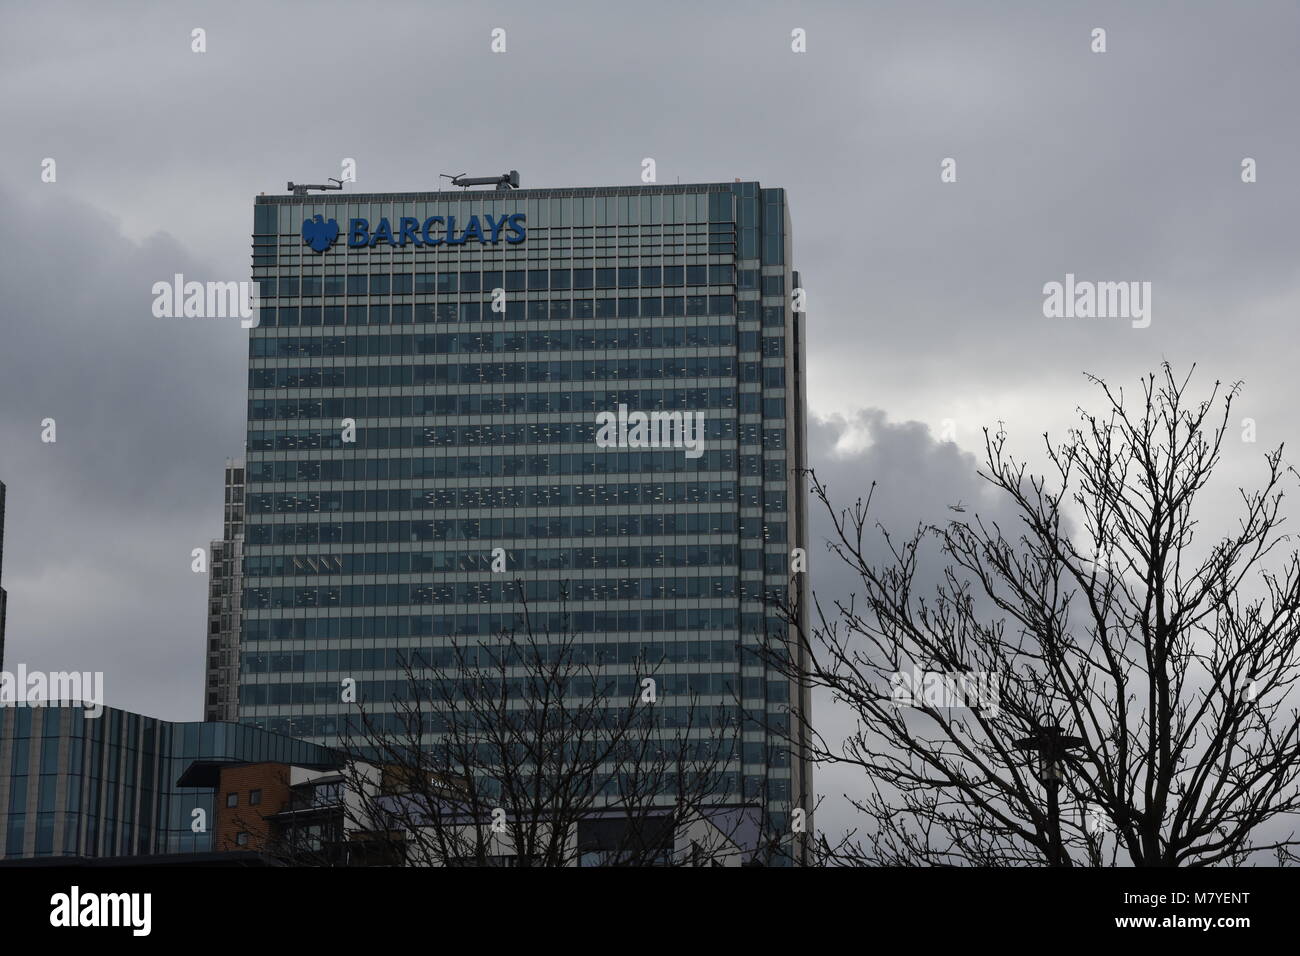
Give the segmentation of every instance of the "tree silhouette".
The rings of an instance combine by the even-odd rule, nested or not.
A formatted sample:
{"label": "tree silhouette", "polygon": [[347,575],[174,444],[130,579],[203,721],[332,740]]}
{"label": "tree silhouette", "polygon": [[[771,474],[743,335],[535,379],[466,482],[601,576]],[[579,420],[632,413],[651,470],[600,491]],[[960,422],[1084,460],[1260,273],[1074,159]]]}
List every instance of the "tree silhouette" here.
{"label": "tree silhouette", "polygon": [[[1037,476],[1009,453],[1004,432],[985,433],[985,460],[979,475],[1018,513],[1018,528],[982,520],[973,504],[899,541],[874,521],[871,498],[839,511],[814,474],[811,487],[835,523],[829,549],[852,569],[861,591],[826,610],[814,596],[815,624],[804,631],[788,607],[789,637],[808,652],[808,685],[827,692],[856,717],[856,729],[839,745],[814,734],[810,752],[816,761],[858,767],[866,790],[852,800],[868,823],[833,845],[823,837],[820,855],[829,863],[917,865],[1205,865],[1293,855],[1300,728],[1292,691],[1298,667],[1300,565],[1281,530],[1282,481],[1296,472],[1283,464],[1281,447],[1265,454],[1266,478],[1260,491],[1243,491],[1236,529],[1212,540],[1198,527],[1204,491],[1220,458],[1238,385],[1195,402],[1167,364],[1142,380],[1140,407],[1126,408],[1124,393],[1089,375],[1106,400],[1101,415],[1079,409],[1080,423],[1060,445],[1045,438],[1047,473]],[[932,547],[945,568],[931,591],[919,575]],[[868,555],[872,527],[881,534],[887,558],[877,564]],[[769,656],[777,667],[794,656],[774,643]]]}

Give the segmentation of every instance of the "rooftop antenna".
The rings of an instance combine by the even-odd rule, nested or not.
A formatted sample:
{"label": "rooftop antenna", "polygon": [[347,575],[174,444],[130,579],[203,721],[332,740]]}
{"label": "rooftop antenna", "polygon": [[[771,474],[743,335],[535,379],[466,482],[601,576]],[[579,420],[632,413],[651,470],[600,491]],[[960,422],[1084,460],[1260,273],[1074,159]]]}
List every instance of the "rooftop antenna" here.
{"label": "rooftop antenna", "polygon": [[517,170],[512,170],[499,176],[479,177],[469,177],[464,173],[453,176],[449,174],[440,174],[441,177],[449,179],[453,185],[467,188],[471,186],[490,185],[499,191],[507,191],[511,189],[518,189],[520,185],[520,178]]}
{"label": "rooftop antenna", "polygon": [[330,178],[330,182],[336,185],[314,184],[296,184],[291,181],[287,183],[287,188],[294,196],[306,196],[309,190],[327,191],[330,190],[342,190],[343,186],[343,181],[339,179]]}

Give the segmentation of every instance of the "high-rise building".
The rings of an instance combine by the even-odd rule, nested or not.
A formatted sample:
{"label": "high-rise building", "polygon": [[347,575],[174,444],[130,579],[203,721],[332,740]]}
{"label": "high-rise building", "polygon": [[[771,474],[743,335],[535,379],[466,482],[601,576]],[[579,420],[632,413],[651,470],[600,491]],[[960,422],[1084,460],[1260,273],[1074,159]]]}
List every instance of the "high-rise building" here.
{"label": "high-rise building", "polygon": [[223,537],[210,543],[208,622],[204,698],[204,719],[210,721],[234,721],[238,715],[238,686],[240,621],[242,598],[242,558],[245,460],[226,459],[224,478]]}
{"label": "high-rise building", "polygon": [[[7,609],[7,592],[0,585],[0,669],[3,669],[5,640],[5,625]],[[0,482],[0,582],[3,582],[3,557],[4,523],[6,488],[3,482]]]}
{"label": "high-rise building", "polygon": [[669,709],[693,694],[711,710],[709,734],[740,737],[729,783],[732,798],[759,801],[785,830],[793,808],[811,812],[811,772],[785,741],[799,689],[751,653],[780,621],[769,601],[803,593],[804,575],[791,576],[792,550],[805,546],[804,318],[785,190],[740,181],[725,184],[257,197],[254,208],[253,271],[261,296],[260,325],[251,330],[239,720],[327,744],[337,743],[349,705],[340,702],[340,681],[351,676],[374,702],[388,700],[399,660],[417,647],[438,662],[450,641],[477,641],[518,623],[514,580],[522,580],[533,620],[546,631],[572,633],[614,672],[639,654],[661,663]]}

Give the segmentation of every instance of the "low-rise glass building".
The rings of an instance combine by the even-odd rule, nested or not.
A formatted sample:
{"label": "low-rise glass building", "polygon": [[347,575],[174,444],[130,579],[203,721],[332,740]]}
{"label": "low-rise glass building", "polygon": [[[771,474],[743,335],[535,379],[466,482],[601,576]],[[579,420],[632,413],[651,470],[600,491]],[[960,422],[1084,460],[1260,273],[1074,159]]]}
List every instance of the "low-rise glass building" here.
{"label": "low-rise glass building", "polygon": [[244,725],[229,723],[171,722],[111,708],[92,718],[81,706],[0,707],[0,859],[43,857],[119,857],[212,851],[216,820],[212,788],[178,786],[187,769],[197,763],[276,761],[303,766],[335,766],[335,754],[320,746]]}

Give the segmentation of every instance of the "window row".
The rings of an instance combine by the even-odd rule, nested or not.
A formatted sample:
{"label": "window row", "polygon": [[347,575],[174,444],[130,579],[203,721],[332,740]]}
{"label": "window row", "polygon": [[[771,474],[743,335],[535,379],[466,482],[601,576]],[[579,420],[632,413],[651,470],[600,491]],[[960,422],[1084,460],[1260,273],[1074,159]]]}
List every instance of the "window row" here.
{"label": "window row", "polygon": [[[475,486],[464,488],[430,487],[294,493],[282,492],[249,494],[247,503],[248,513],[313,513],[338,509],[376,511],[426,508],[453,509],[552,507],[602,505],[661,505],[683,503],[717,503],[741,501],[745,506],[758,507],[763,503],[760,486],[747,486],[741,490],[735,481],[703,481],[699,482],[657,482],[613,484]],[[785,492],[768,492],[769,510],[785,511]]]}
{"label": "window row", "polygon": [[[453,715],[443,708],[452,702],[466,700],[486,693],[520,703],[544,694],[562,694],[571,701],[570,719],[579,709],[595,718],[594,708],[636,708],[649,717],[651,708],[641,706],[641,676],[636,673],[574,674],[544,678],[539,674],[501,675],[496,663],[479,664],[489,670],[481,677],[435,677],[412,680],[404,674],[394,679],[357,680],[358,703],[420,700],[424,705],[422,729],[428,733],[440,733],[451,727],[468,730],[482,715],[463,708]],[[656,676],[656,692],[661,701],[672,696],[709,695],[735,699],[742,696],[742,679],[734,672],[683,674],[665,674]],[[257,693],[250,696],[266,705],[336,703],[340,696],[340,683],[335,681],[308,681],[292,684],[248,683],[241,689],[262,688],[267,691],[264,701]],[[751,689],[758,690],[757,699],[763,699],[763,681],[751,679]],[[482,744],[491,760],[493,744]],[[286,700],[285,688],[300,688],[302,692],[291,692]],[[517,713],[529,712],[527,703],[517,707]]]}
{"label": "window row", "polygon": [[259,293],[262,298],[333,295],[452,294],[460,292],[488,292],[499,288],[508,291],[558,291],[599,289],[737,285],[739,289],[756,290],[761,286],[765,294],[783,294],[783,275],[760,277],[757,270],[742,270],[738,275],[732,264],[606,267],[566,269],[533,269],[444,272],[356,273],[345,275],[284,275],[259,279]]}
{"label": "window row", "polygon": [[735,298],[725,295],[700,295],[681,298],[615,298],[592,300],[504,301],[497,310],[490,301],[435,304],[360,304],[321,306],[259,306],[259,327],[369,326],[378,327],[413,324],[494,321],[528,321],[640,317],[737,316]]}
{"label": "window row", "polygon": [[[737,545],[705,544],[677,545],[655,545],[584,548],[513,548],[508,550],[503,561],[496,560],[491,549],[481,547],[470,550],[452,549],[412,553],[410,570],[414,573],[495,572],[503,563],[506,571],[642,568],[739,567]],[[367,522],[365,529],[357,531],[365,540],[348,542],[330,538],[324,543],[380,543],[398,541],[409,542],[409,537],[400,536],[401,526],[411,522]],[[288,526],[305,534],[306,540],[280,540],[256,542],[262,544],[322,543],[314,534],[317,530],[338,531],[338,527],[331,525]],[[273,597],[268,593],[245,605],[245,610],[262,606],[261,601],[270,601]],[[761,551],[755,550],[751,554],[761,555]]]}
{"label": "window row", "polygon": [[[457,604],[510,603],[521,599],[533,602],[550,601],[662,600],[740,597],[744,600],[763,600],[764,596],[760,582],[744,582],[734,575],[721,576],[694,576],[587,578],[572,580],[492,580],[449,582],[432,585],[434,599],[417,603]],[[321,566],[331,563],[356,567],[367,554],[330,555]],[[262,569],[248,574],[284,574],[284,569],[271,571],[262,557]],[[277,556],[273,561],[279,565],[287,559]],[[349,573],[336,570],[331,573]]]}
{"label": "window row", "polygon": [[[569,568],[668,567],[712,567],[737,566],[736,545],[669,545],[658,544],[613,548],[510,548],[502,561],[494,561],[493,549],[425,551],[411,555],[411,572],[498,571],[492,564],[503,564],[507,571],[563,571]],[[393,542],[429,541],[434,538],[412,538],[412,526],[429,522],[345,522],[337,524],[295,524],[251,525],[265,540],[253,541],[249,544],[279,545],[300,544],[383,544]]]}
{"label": "window row", "polygon": [[[433,415],[523,414],[527,413],[601,411],[623,404],[631,410],[694,410],[710,408],[736,408],[736,388],[690,389],[613,389],[594,391],[525,392],[486,393],[473,392],[433,395],[392,394],[388,395],[332,398],[307,397],[251,399],[248,404],[248,418],[253,421],[322,418],[370,418]],[[293,387],[320,387],[295,384],[305,378],[292,369],[256,369],[250,377],[250,388],[275,387],[275,381],[294,381]]]}
{"label": "window row", "polygon": [[[246,536],[251,544],[255,533],[264,537],[267,530],[295,542],[306,536],[314,536],[315,541],[329,543],[365,543],[396,540],[417,542],[464,541],[495,541],[524,538],[628,537],[687,534],[736,534],[743,539],[763,539],[772,543],[783,543],[786,524],[754,518],[739,519],[734,512],[651,515],[584,515],[541,517],[497,517],[400,521],[353,521],[301,524],[247,525]],[[310,527],[320,530],[309,532],[303,530]]]}
{"label": "window row", "polygon": [[[245,620],[243,637],[247,641],[284,640],[332,640],[348,638],[451,637],[452,633],[443,622],[446,615],[421,614],[377,615],[372,613],[362,616],[291,617]],[[571,615],[561,612],[530,612],[534,633],[543,644],[547,635],[555,635],[567,640],[571,630],[566,622]],[[743,612],[740,616],[740,633],[744,635],[765,635],[777,637],[786,634],[786,625],[779,617]],[[518,614],[478,614],[483,636],[500,636],[517,627]],[[735,637],[714,643],[737,647]],[[672,642],[648,645],[668,647]],[[756,651],[751,648],[745,652],[752,656]]]}
{"label": "window row", "polygon": [[[348,574],[408,574],[430,565],[427,557],[417,551],[329,554],[297,554],[251,555],[244,558],[244,573],[248,576],[302,576]],[[747,589],[743,581],[737,592],[727,591],[718,578],[656,578],[615,579],[595,578],[555,581],[528,581],[525,593],[531,598],[545,594],[547,600],[560,600],[565,594],[583,600],[615,599],[614,588],[621,594],[635,586],[627,582],[639,581],[637,592],[647,597],[709,596],[694,594],[695,589],[706,587],[693,581],[715,582],[707,586],[710,592],[723,587],[723,593],[710,594],[718,597],[739,596],[746,600],[757,599],[759,592]],[[785,552],[766,553],[752,547],[742,547],[740,570],[756,570],[760,569],[767,575],[785,575],[789,558]],[[463,582],[453,586],[471,588],[501,587],[503,594],[511,594],[514,582]]]}
{"label": "window row", "polygon": [[[505,352],[516,353],[583,350],[701,347],[730,347],[738,344],[735,325],[716,326],[654,326],[642,328],[610,328],[606,329],[445,333],[424,335],[399,333],[281,337],[260,336],[253,351],[255,357],[282,355],[342,356],[465,354]],[[757,333],[744,333],[750,351],[760,351]]]}
{"label": "window row", "polygon": [[[704,533],[726,533],[738,530],[736,512],[690,513],[671,513],[664,514],[591,515],[587,514],[545,517],[500,517],[441,519],[417,523],[422,530],[411,530],[418,540],[479,540],[491,537],[516,537],[529,536],[548,537],[635,536],[643,534]],[[355,492],[352,501],[365,504],[363,492]],[[408,495],[394,492],[398,502]],[[432,527],[432,535],[422,529]],[[328,493],[335,498],[343,493]],[[255,520],[250,526],[261,526]],[[383,491],[371,495],[387,495]],[[408,510],[404,509],[374,509],[379,510]],[[257,513],[268,513],[259,508]],[[369,510],[363,507],[356,511]]]}
{"label": "window row", "polygon": [[[250,451],[285,451],[316,448],[341,449],[351,445],[358,449],[512,446],[543,444],[590,444],[609,426],[586,423],[485,424],[468,425],[364,427],[356,429],[354,441],[345,442],[339,429],[249,430],[247,437]],[[738,430],[736,420],[712,418],[704,421],[703,435],[692,425],[691,441],[739,441],[743,444],[761,444],[767,450],[785,449],[785,429],[762,429],[756,424],[744,424]],[[665,419],[664,427],[684,441],[683,412],[654,412],[658,416],[678,416],[672,420]],[[653,447],[662,444],[655,435],[656,419],[650,419],[650,437],[645,443]]]}
{"label": "window row", "polygon": [[[608,610],[561,612],[529,612],[527,625],[520,614],[508,613],[442,614],[410,617],[414,636],[473,637],[499,636],[512,631],[521,635],[528,633],[528,627],[535,636],[619,632],[705,630],[737,630],[740,625],[740,612],[733,608],[697,608],[620,611]],[[250,640],[259,639],[254,635],[250,635]]]}
{"label": "window row", "polygon": [[[738,407],[736,388],[719,387],[694,389],[619,389],[588,391],[480,393],[476,392],[429,395],[391,395],[333,398],[253,399],[248,403],[248,418],[252,421],[288,420],[322,418],[392,418],[427,415],[512,415],[557,412],[598,412],[626,405],[630,411],[733,409]],[[767,419],[784,419],[786,401],[782,398],[764,398],[757,391],[740,394],[739,409],[743,414],[760,414]],[[292,372],[283,370],[254,370],[258,373]],[[273,377],[259,375],[258,382],[271,381]]]}
{"label": "window row", "polygon": [[247,514],[313,514],[337,512],[474,509],[552,508],[617,504],[643,504],[657,508],[672,503],[740,502],[747,507],[761,507],[768,512],[784,512],[786,508],[785,492],[773,491],[763,496],[761,486],[746,486],[738,497],[736,482],[668,483],[672,500],[664,496],[664,484],[645,486],[658,491],[648,491],[643,502],[640,482],[624,486],[569,485],[563,486],[514,486],[506,488],[461,488],[393,489],[311,492],[260,492],[247,495]]}
{"label": "window row", "polygon": [[[659,673],[663,664],[714,663],[736,664],[742,645],[729,641],[696,640],[647,643],[572,641],[568,643],[486,646],[481,641],[469,646],[451,644],[422,647],[393,647],[256,652],[241,654],[240,669],[241,674],[400,671],[422,681],[429,668],[444,672],[455,669],[512,667],[553,668],[558,673],[572,666],[624,666],[642,669],[640,673],[655,674],[658,686],[668,693],[733,694],[733,688],[746,698],[786,703],[789,699],[789,682],[780,679],[767,681],[758,676],[739,677],[735,671],[692,673]],[[762,762],[762,744],[745,744],[747,762]],[[610,675],[620,690],[628,687],[625,681],[636,674]],[[759,663],[759,656],[751,651],[745,653],[748,663]]]}
{"label": "window row", "polygon": [[784,306],[763,306],[756,300],[736,301],[729,296],[692,296],[687,298],[631,298],[528,300],[507,300],[495,312],[490,302],[373,304],[369,306],[356,302],[349,305],[259,307],[259,325],[268,327],[343,326],[390,327],[394,325],[496,321],[566,321],[574,319],[617,319],[623,317],[675,317],[717,315],[733,315],[741,322],[760,321],[764,327],[784,327],[786,314]]}
{"label": "window row", "polygon": [[686,459],[680,450],[664,451],[625,451],[618,454],[594,453],[563,453],[532,455],[510,455],[454,456],[419,458],[353,458],[323,461],[316,459],[249,462],[250,482],[340,480],[380,480],[420,478],[464,478],[648,473],[657,474],[690,471],[736,471],[741,477],[759,477],[771,481],[786,480],[785,458],[764,459],[762,455],[737,455],[733,450],[708,450],[698,459]]}
{"label": "window row", "polygon": [[441,365],[341,365],[333,367],[257,368],[250,369],[250,385],[255,388],[321,387],[326,388],[393,388],[397,387],[505,383],[521,384],[551,381],[576,381],[635,377],[652,378],[686,377],[692,373],[707,377],[735,378],[742,384],[760,383],[766,388],[785,387],[785,369],[780,366],[764,366],[759,362],[741,362],[737,365],[733,359],[724,356],[692,360],[684,367],[681,359],[599,362],[470,363]]}

